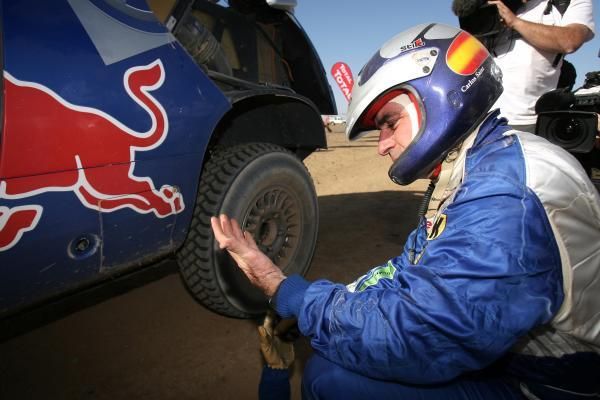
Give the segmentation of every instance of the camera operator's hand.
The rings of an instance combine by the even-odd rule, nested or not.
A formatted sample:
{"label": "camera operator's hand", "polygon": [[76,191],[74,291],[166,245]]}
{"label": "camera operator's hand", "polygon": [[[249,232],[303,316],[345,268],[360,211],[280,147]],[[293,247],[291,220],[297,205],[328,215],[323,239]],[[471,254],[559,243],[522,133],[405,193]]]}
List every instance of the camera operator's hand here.
{"label": "camera operator's hand", "polygon": [[[501,0],[490,0],[487,4],[496,6],[499,14],[500,21],[508,28],[513,29],[515,24],[519,19]],[[527,1],[525,0],[522,2],[524,3]]]}

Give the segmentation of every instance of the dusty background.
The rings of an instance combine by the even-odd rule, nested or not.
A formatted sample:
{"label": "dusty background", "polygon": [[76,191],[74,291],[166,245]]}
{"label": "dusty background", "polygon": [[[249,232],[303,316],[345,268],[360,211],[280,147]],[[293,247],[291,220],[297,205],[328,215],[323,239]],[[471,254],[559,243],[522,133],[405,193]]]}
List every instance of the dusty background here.
{"label": "dusty background", "polygon": [[[66,316],[0,343],[0,399],[251,399],[255,399],[262,362],[259,352],[255,321],[230,319],[213,314],[196,303],[185,290],[174,268],[171,264],[162,268],[162,278]],[[377,139],[373,135],[349,144],[342,133],[328,133],[329,149],[315,153],[305,161],[314,179],[319,197],[320,219],[318,246],[308,275],[309,279],[323,278],[348,283],[371,267],[382,263],[399,252],[408,233],[415,226],[417,209],[426,185],[424,180],[407,187],[395,186],[387,177],[390,160],[377,156]],[[292,379],[293,399],[298,399],[302,367],[311,351],[306,341],[301,338],[296,344],[297,356]],[[116,291],[123,291],[137,283],[130,282]]]}

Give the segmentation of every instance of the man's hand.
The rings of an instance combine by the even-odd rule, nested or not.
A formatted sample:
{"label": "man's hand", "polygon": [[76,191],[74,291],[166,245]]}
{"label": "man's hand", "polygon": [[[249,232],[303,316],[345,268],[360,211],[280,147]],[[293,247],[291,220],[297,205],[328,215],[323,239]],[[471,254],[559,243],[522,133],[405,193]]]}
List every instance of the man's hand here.
{"label": "man's hand", "polygon": [[237,221],[229,218],[225,215],[220,215],[220,217],[211,217],[211,224],[215,237],[219,244],[221,249],[226,249],[231,256],[253,285],[262,290],[268,297],[272,297],[275,293],[280,284],[286,277],[278,267],[263,253],[259,249],[250,233],[242,231]]}
{"label": "man's hand", "polygon": [[[501,0],[490,0],[487,4],[496,6],[499,14],[500,20],[504,25],[513,30],[515,22],[517,22],[518,18]],[[522,2],[525,3],[525,1]]]}
{"label": "man's hand", "polygon": [[296,319],[286,319],[276,323],[276,317],[270,310],[265,317],[263,325],[258,327],[260,342],[260,350],[268,366],[274,369],[286,369],[294,362],[294,350],[293,343],[282,338],[296,323]]}

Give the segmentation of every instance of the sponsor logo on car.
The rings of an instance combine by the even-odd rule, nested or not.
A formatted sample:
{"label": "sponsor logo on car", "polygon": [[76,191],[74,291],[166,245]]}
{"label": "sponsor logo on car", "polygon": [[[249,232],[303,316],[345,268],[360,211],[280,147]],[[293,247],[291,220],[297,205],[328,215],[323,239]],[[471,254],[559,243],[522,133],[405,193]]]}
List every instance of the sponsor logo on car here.
{"label": "sponsor logo on car", "polygon": [[[135,132],[110,115],[98,109],[71,104],[50,89],[37,83],[20,80],[4,71],[5,117],[4,138],[10,138],[3,143],[0,171],[0,199],[22,199],[48,192],[73,192],[84,206],[102,212],[110,212],[127,208],[139,213],[152,213],[159,218],[178,213],[184,209],[183,197],[174,186],[166,185],[157,189],[150,177],[134,175],[136,152],[154,150],[163,143],[168,133],[169,123],[164,107],[149,93],[161,87],[165,79],[163,63],[158,59],[149,64],[130,68],[123,74],[124,85],[128,95],[148,113],[153,124],[147,132]],[[24,233],[35,228],[43,212],[43,206],[33,204],[9,208],[0,206],[0,251],[9,249],[16,245]],[[30,115],[31,110],[36,110],[35,115]],[[39,165],[45,168],[40,172]]]}

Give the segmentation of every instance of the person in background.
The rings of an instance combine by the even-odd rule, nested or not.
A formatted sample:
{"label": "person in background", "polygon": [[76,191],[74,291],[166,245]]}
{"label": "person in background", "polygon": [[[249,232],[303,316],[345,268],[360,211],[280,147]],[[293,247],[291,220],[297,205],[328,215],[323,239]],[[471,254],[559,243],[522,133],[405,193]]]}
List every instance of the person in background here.
{"label": "person in background", "polygon": [[487,3],[496,6],[502,23],[508,28],[502,31],[491,46],[490,50],[497,64],[503,72],[503,81],[504,91],[494,107],[500,109],[501,115],[508,119],[509,125],[518,130],[534,133],[537,119],[535,112],[535,103],[540,96],[549,91],[557,88],[564,55],[572,53],[594,37],[593,0],[524,0],[516,15],[500,0],[492,0]]}
{"label": "person in background", "polygon": [[501,72],[485,47],[467,32],[442,24],[423,24],[410,28],[387,41],[363,67],[356,82],[347,115],[347,136],[352,141],[373,130],[379,130],[378,153],[391,159],[390,179],[403,186],[425,177],[433,182],[424,199],[431,199],[416,229],[410,234],[401,252],[348,285],[322,280],[310,282],[298,275],[287,276],[258,248],[252,236],[226,215],[210,218],[216,242],[228,252],[253,285],[263,291],[280,317],[297,318],[299,331],[309,339],[314,352],[303,371],[302,392],[304,399],[513,399],[589,399],[600,392],[600,196],[577,161],[564,150],[533,134],[512,130],[492,107],[502,92]]}

